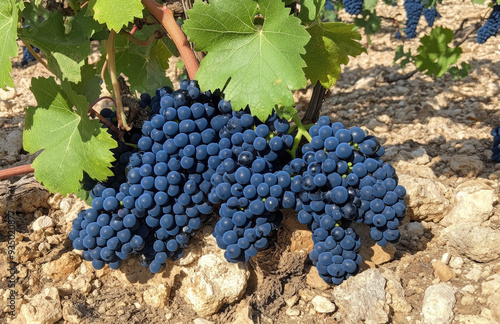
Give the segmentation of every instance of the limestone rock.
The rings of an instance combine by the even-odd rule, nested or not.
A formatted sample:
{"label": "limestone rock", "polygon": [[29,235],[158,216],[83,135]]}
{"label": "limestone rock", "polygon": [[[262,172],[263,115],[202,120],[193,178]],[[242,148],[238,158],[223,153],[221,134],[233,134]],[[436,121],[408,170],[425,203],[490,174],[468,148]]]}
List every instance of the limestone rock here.
{"label": "limestone rock", "polygon": [[449,206],[449,202],[445,195],[447,189],[437,178],[431,169],[426,166],[416,166],[404,161],[400,161],[393,166],[396,168],[399,179],[399,184],[405,187],[407,194],[407,216],[414,221],[428,221],[439,222],[443,217],[445,212]]}
{"label": "limestone rock", "polygon": [[500,249],[491,248],[500,246],[500,231],[485,227],[470,225],[465,226],[462,224],[454,224],[444,229],[441,233],[440,240],[447,245],[448,249],[455,255],[461,255],[478,262],[489,262],[498,259],[500,256]]}
{"label": "limestone rock", "polygon": [[82,260],[81,256],[80,256],[73,252],[69,252],[62,255],[60,258],[44,264],[42,266],[43,273],[48,276],[55,280],[63,279],[67,278],[70,274],[74,272],[77,267],[81,264]]}
{"label": "limestone rock", "polygon": [[143,296],[144,302],[148,305],[155,308],[163,308],[165,305],[168,297],[170,293],[170,287],[163,285],[165,284],[161,284],[159,285],[151,288],[145,291],[144,290]]}
{"label": "limestone rock", "polygon": [[446,324],[451,323],[453,316],[453,308],[456,302],[455,293],[452,287],[444,283],[429,286],[425,291],[423,303],[422,312],[424,319],[424,323],[435,324]]}
{"label": "limestone rock", "polygon": [[50,288],[46,288],[39,294],[33,297],[28,304],[25,304],[21,306],[20,316],[22,316],[26,324],[51,324],[56,322],[61,319],[63,315],[58,291],[54,286]]}
{"label": "limestone rock", "polygon": [[455,155],[451,157],[449,164],[451,169],[461,175],[469,175],[475,177],[481,173],[484,168],[484,163],[476,156]]}
{"label": "limestone rock", "polygon": [[326,298],[322,296],[317,296],[313,298],[311,302],[314,307],[315,310],[319,313],[333,313],[336,309],[335,305],[331,301]]}
{"label": "limestone rock", "polygon": [[38,217],[33,223],[33,230],[36,231],[43,230],[54,226],[54,223],[51,217],[47,216],[40,216],[42,217]]}
{"label": "limestone rock", "polygon": [[455,196],[452,203],[453,208],[446,215],[441,222],[442,225],[447,226],[454,224],[463,223],[478,225],[487,220],[493,212],[493,206],[498,200],[498,194],[493,186],[494,182],[484,179],[475,179],[461,184],[457,187]]}
{"label": "limestone rock", "polygon": [[490,276],[483,281],[481,285],[482,292],[484,295],[488,295],[493,294],[496,292],[500,292],[500,273],[498,273]]}
{"label": "limestone rock", "polygon": [[488,307],[490,308],[492,317],[495,321],[500,322],[500,302],[499,304],[500,296],[500,291],[498,291],[488,297]]}
{"label": "limestone rock", "polygon": [[385,290],[386,280],[377,269],[370,269],[360,273],[344,282],[340,285],[334,288],[333,294],[335,298],[335,304],[339,307],[340,317],[348,324],[360,323],[368,320],[372,323],[387,323],[389,318],[384,306],[386,299],[386,294]]}
{"label": "limestone rock", "polygon": [[370,228],[361,224],[356,223],[351,225],[360,237],[362,243],[359,253],[364,263],[372,262],[375,265],[380,265],[387,262],[393,260],[396,252],[396,247],[392,244],[388,244],[384,246],[380,246],[371,238],[370,233]]}
{"label": "limestone rock", "polygon": [[434,269],[434,273],[437,278],[444,282],[448,281],[454,278],[455,274],[452,269],[445,264],[439,260],[434,262],[433,261],[432,265]]}
{"label": "limestone rock", "polygon": [[380,268],[381,273],[387,281],[386,284],[386,303],[396,312],[407,314],[413,309],[406,299],[405,292],[401,284],[401,278],[396,275],[393,271],[386,268]]}
{"label": "limestone rock", "polygon": [[252,312],[253,312],[252,308],[248,303],[247,301],[242,301],[237,307],[235,311],[235,315],[234,320],[231,324],[253,324],[254,322],[252,319]]}
{"label": "limestone rock", "polygon": [[201,256],[194,265],[185,269],[187,273],[182,281],[182,285],[179,290],[182,296],[190,303],[199,316],[208,316],[213,314],[219,310],[221,306],[227,303],[232,303],[238,300],[244,293],[250,273],[247,265],[230,263],[225,260],[222,253],[212,253]]}
{"label": "limestone rock", "polygon": [[15,88],[9,87],[5,87],[5,89],[1,88],[0,89],[0,100],[11,100],[15,98],[18,94]]}
{"label": "limestone rock", "polygon": [[365,78],[361,78],[355,83],[354,87],[356,90],[363,89],[369,89],[374,87],[376,83],[376,79],[373,77],[363,77]]}

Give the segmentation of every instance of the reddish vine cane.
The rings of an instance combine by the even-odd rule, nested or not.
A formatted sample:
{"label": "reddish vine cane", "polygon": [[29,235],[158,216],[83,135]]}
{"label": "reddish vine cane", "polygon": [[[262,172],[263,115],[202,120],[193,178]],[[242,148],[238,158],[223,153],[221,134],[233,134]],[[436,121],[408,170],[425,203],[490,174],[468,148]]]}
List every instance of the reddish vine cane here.
{"label": "reddish vine cane", "polygon": [[[175,19],[172,11],[168,8],[152,0],[142,0],[142,2],[147,9],[156,17],[166,30],[175,44],[184,62],[188,74],[191,79],[194,79],[199,66],[199,64],[193,52],[185,35],[180,28]],[[34,170],[31,166],[31,164],[21,166],[2,170],[0,170],[0,180],[9,178],[14,176],[26,174],[34,172]]]}

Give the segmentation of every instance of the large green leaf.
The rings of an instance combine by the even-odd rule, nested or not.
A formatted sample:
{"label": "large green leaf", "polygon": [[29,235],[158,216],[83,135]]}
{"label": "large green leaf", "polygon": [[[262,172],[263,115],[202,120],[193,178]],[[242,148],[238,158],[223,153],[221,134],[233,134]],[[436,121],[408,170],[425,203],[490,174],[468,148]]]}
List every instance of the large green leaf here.
{"label": "large green leaf", "polygon": [[420,40],[422,45],[417,48],[418,55],[415,58],[415,64],[421,72],[425,72],[425,74],[432,75],[439,77],[446,73],[451,65],[457,62],[462,52],[461,47],[452,48],[447,45],[453,40],[454,34],[452,30],[441,27],[432,28],[430,35],[423,36]]}
{"label": "large green leaf", "polygon": [[63,17],[60,12],[53,12],[47,19],[36,26],[32,26],[20,30],[19,35],[24,41],[39,48],[47,58],[48,66],[51,71],[60,79],[66,79],[73,82],[81,82],[81,76],[80,71],[85,62],[85,60],[91,52],[90,45],[90,38],[95,31],[101,27],[92,19],[81,14],[76,15],[71,23],[70,32],[66,33]]}
{"label": "large green leaf", "polygon": [[11,57],[17,56],[18,48],[16,41],[17,37],[17,29],[19,9],[21,9],[23,2],[19,0],[2,0],[0,3],[0,88],[4,88],[7,86],[15,87],[13,81],[10,75],[12,71],[12,66],[10,60]]}
{"label": "large green leaf", "polygon": [[324,7],[325,3],[326,0],[301,0],[301,9],[300,7],[299,17],[303,22],[308,23],[312,22],[318,19],[319,16],[323,7]]}
{"label": "large green leaf", "polygon": [[93,11],[94,18],[99,22],[107,25],[108,29],[112,29],[118,32],[125,26],[129,23],[134,21],[134,18],[142,18],[144,6],[142,5],[141,0],[128,0],[124,1],[108,0],[90,0],[88,5],[90,10]]}
{"label": "large green leaf", "polygon": [[[299,19],[290,15],[290,9],[284,7],[284,2],[272,0],[211,0],[209,4],[197,1],[189,12],[189,19],[185,22],[183,28],[197,50],[209,52],[202,61],[196,77],[203,89],[224,89],[225,97],[230,100],[234,109],[242,109],[249,105],[253,115],[262,120],[269,116],[275,106],[294,106],[294,101],[291,91],[305,86],[307,81],[302,70],[306,65],[300,55],[305,53],[304,48],[310,37]],[[257,14],[262,16],[255,18]]]}
{"label": "large green leaf", "polygon": [[349,62],[348,56],[356,56],[366,51],[358,41],[362,37],[352,24],[338,23],[318,23],[310,26],[307,30],[312,38],[306,46],[306,53],[303,57],[307,65],[304,69],[307,78],[314,84],[318,81],[327,89],[335,84],[341,71],[341,65]]}
{"label": "large green leaf", "polygon": [[51,191],[65,194],[79,191],[84,170],[91,178],[101,181],[112,175],[111,164],[114,159],[110,149],[117,147],[116,143],[97,120],[90,120],[87,115],[88,104],[84,97],[75,93],[72,89],[69,82],[63,81],[60,87],[53,77],[47,79],[45,78],[32,79],[31,90],[37,101],[39,107],[29,107],[26,111],[26,118],[23,139],[24,149],[33,154],[43,149],[32,165],[35,170],[35,178]]}

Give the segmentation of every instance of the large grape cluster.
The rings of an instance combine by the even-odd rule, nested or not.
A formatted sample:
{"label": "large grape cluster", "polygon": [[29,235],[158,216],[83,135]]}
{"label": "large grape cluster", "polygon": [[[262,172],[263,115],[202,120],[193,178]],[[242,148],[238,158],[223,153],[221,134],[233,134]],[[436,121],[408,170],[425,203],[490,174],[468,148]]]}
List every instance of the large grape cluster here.
{"label": "large grape cluster", "polygon": [[404,197],[406,193],[403,187],[397,184],[397,177],[393,168],[379,159],[385,151],[374,136],[366,136],[362,128],[354,127],[348,130],[339,122],[331,123],[328,117],[322,116],[316,125],[312,126],[309,131],[312,141],[302,147],[303,157],[292,160],[289,164],[292,174],[291,189],[297,196],[295,208],[298,212],[298,221],[306,225],[313,233],[314,249],[310,254],[310,258],[317,267],[320,275],[326,282],[338,284],[351,275],[356,274],[361,259],[357,252],[360,246],[359,238],[350,226],[351,222],[364,222],[371,227],[371,236],[380,245],[398,241],[400,237],[397,227],[405,212]]}
{"label": "large grape cluster", "polygon": [[299,154],[295,154],[298,142],[291,136],[289,122],[273,114],[264,123],[251,116],[248,107],[240,112],[233,111],[230,102],[208,93],[201,93],[196,81],[183,80],[178,91],[165,87],[157,90],[153,98],[146,94],[141,95],[141,107],[151,107],[153,116],[142,125],[142,136],[137,142],[138,152],[127,152],[128,163],[123,175],[127,178],[118,186],[101,186],[92,190],[92,208],[82,211],[74,222],[70,235],[74,248],[83,251],[82,256],[98,270],[108,263],[111,268],[118,268],[122,261],[134,254],[140,254],[142,263],[154,273],[159,272],[167,260],[181,257],[191,238],[217,205],[220,217],[213,230],[218,246],[225,250],[225,258],[231,262],[246,262],[269,245],[271,235],[282,224],[282,209],[290,208],[298,211],[298,219],[313,232],[314,250],[309,254],[325,282],[338,284],[348,277],[357,273],[362,258],[357,253],[362,242],[350,226],[351,222],[364,222],[371,227],[371,236],[381,245],[399,240],[398,223],[405,213],[404,188],[398,185],[394,169],[380,160],[384,150],[375,137],[367,136],[358,126],[348,130],[340,123],[331,123],[327,117],[323,117],[307,131],[312,140],[301,147]]}
{"label": "large grape cluster", "polygon": [[351,15],[357,15],[361,13],[363,5],[363,0],[343,0],[343,4],[346,11],[348,13]]}
{"label": "large grape cluster", "polygon": [[492,13],[488,18],[484,25],[478,30],[477,39],[477,43],[482,44],[486,42],[488,38],[493,37],[491,36],[496,36],[500,28],[500,4],[495,2]]}
{"label": "large grape cluster", "polygon": [[491,132],[491,134],[493,137],[492,154],[492,158],[491,156],[492,161],[499,163],[500,163],[500,126],[496,126]]}
{"label": "large grape cluster", "polygon": [[424,8],[422,12],[423,15],[429,27],[433,27],[434,23],[436,19],[441,17],[441,16],[437,10],[436,7],[432,7],[428,8]]}

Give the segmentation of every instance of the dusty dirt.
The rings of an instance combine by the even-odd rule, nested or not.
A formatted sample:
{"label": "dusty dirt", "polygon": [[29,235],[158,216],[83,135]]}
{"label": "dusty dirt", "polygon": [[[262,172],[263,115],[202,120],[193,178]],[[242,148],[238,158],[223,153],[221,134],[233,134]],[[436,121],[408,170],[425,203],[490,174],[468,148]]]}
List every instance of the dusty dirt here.
{"label": "dusty dirt", "polygon": [[[500,258],[480,263],[451,250],[441,235],[451,224],[442,221],[460,201],[456,196],[458,188],[465,183],[486,183],[497,198],[500,164],[491,163],[491,128],[500,125],[500,37],[493,38],[483,45],[475,44],[475,32],[463,44],[462,61],[469,62],[473,68],[468,77],[455,82],[449,74],[437,80],[420,73],[406,80],[389,83],[384,78],[412,71],[413,65],[402,70],[392,64],[395,46],[403,43],[393,37],[398,27],[389,19],[384,19],[382,31],[374,37],[367,53],[351,60],[344,69],[336,86],[328,91],[321,113],[349,127],[359,126],[380,138],[386,150],[385,160],[395,165],[399,175],[414,176],[414,168],[425,167],[433,172],[426,178],[439,187],[441,198],[431,197],[430,204],[436,202],[436,213],[425,213],[420,208],[429,201],[417,201],[402,225],[402,241],[384,249],[365,249],[363,269],[376,268],[398,276],[408,307],[403,311],[395,306],[395,301],[386,301],[389,323],[425,323],[424,296],[429,286],[444,282],[454,289],[456,301],[452,309],[452,323],[496,323],[500,318],[497,304],[491,301],[492,292],[487,292],[483,284],[500,271]],[[349,323],[345,313],[337,308],[334,312],[320,313],[311,301],[317,296],[323,296],[338,306],[333,289],[320,281],[307,255],[313,245],[307,230],[295,221],[292,213],[278,234],[275,245],[255,258],[248,267],[249,275],[243,294],[235,301],[225,304],[213,315],[199,315],[180,292],[189,262],[177,261],[168,265],[164,272],[154,276],[141,266],[137,260],[128,260],[120,270],[114,272],[108,269],[95,271],[73,251],[68,235],[72,220],[85,205],[76,199],[48,193],[28,177],[19,182],[20,176],[0,182],[0,235],[0,266],[2,277],[0,284],[0,322],[26,322],[21,316],[13,317],[8,314],[7,222],[10,216],[15,219],[17,228],[16,240],[17,282],[16,314],[46,288],[57,287],[62,317],[56,323],[193,323]],[[19,56],[14,62],[15,95],[0,102],[0,138],[16,138],[20,141],[24,109],[37,103],[28,89],[32,77],[51,75],[39,63],[22,68]],[[473,18],[471,25],[484,14],[486,6],[452,1],[443,3],[439,10],[442,16],[438,23],[456,31],[465,17]],[[0,160],[0,169],[32,162],[34,157],[23,151],[17,142]],[[214,219],[208,222],[206,229],[196,235],[191,254],[198,258],[212,239],[210,235]],[[500,231],[500,210],[494,198],[480,226]],[[146,291],[162,283],[168,287],[164,301],[155,306],[145,298]],[[33,229],[34,221],[45,215],[52,217],[54,225],[38,232]],[[394,8],[383,5],[378,12],[387,18],[405,14],[401,6]],[[65,258],[70,258],[58,268],[59,274],[52,274],[43,266]],[[311,93],[310,89],[296,94],[302,110]],[[435,269],[437,260],[443,260],[445,269],[439,275]],[[418,45],[418,39],[404,43],[415,52]],[[376,323],[381,321],[365,318],[366,323]],[[419,31],[428,31],[421,21]],[[345,21],[352,21],[351,16],[341,16]]]}

